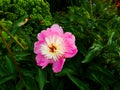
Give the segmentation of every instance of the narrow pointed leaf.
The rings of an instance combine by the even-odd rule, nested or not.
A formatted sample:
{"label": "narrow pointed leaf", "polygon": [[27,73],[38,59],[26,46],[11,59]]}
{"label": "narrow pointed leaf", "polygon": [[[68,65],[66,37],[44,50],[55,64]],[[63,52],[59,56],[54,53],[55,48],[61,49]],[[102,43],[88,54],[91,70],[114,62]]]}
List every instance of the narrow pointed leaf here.
{"label": "narrow pointed leaf", "polygon": [[73,76],[70,74],[67,75],[72,82],[81,90],[89,90],[89,89],[88,85],[81,81],[77,78]]}
{"label": "narrow pointed leaf", "polygon": [[93,47],[90,47],[90,51],[88,53],[85,57],[85,59],[81,62],[83,63],[90,62],[95,56],[99,55],[103,47],[101,46],[103,45],[97,44],[96,43],[91,46]]}
{"label": "narrow pointed leaf", "polygon": [[0,77],[0,84],[2,84],[12,79],[16,78],[16,74],[15,73],[13,74],[8,74],[2,77]]}
{"label": "narrow pointed leaf", "polygon": [[110,35],[109,39],[107,43],[108,45],[112,45],[113,41],[113,38],[115,34],[115,32],[112,32],[111,37]]}
{"label": "narrow pointed leaf", "polygon": [[15,66],[11,59],[7,56],[5,56],[6,60],[7,68],[8,69],[10,73],[14,73],[16,70]]}
{"label": "narrow pointed leaf", "polygon": [[38,90],[36,83],[33,77],[28,76],[24,76],[24,78],[25,86],[27,90]]}
{"label": "narrow pointed leaf", "polygon": [[38,77],[37,75],[36,79],[38,83],[39,87],[40,90],[43,90],[44,86],[45,85],[47,80],[47,76],[46,72],[45,72],[41,69],[39,67],[38,72]]}
{"label": "narrow pointed leaf", "polygon": [[20,80],[16,86],[16,90],[23,90],[24,86],[24,81],[22,80]]}

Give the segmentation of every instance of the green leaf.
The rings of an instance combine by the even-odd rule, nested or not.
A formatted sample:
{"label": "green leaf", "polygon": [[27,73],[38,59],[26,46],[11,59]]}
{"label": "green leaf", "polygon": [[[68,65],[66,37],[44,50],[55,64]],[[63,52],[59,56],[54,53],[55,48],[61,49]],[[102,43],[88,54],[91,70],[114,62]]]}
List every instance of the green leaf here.
{"label": "green leaf", "polygon": [[84,61],[83,59],[82,63],[90,62],[95,56],[99,55],[103,47],[102,46],[102,45],[95,43],[90,47],[90,50],[87,55],[86,54]]}
{"label": "green leaf", "polygon": [[113,75],[111,74],[113,73],[104,68],[99,66],[93,66],[91,67],[90,68],[90,69],[98,71],[106,75],[107,76]]}
{"label": "green leaf", "polygon": [[[92,65],[91,67],[89,67],[90,71],[89,71],[91,73],[91,75],[88,74],[88,77],[90,77],[90,79],[93,79],[93,73],[98,78],[100,82],[98,82],[97,80],[94,79],[97,82],[101,84],[100,82],[102,82],[102,84],[104,84],[106,86],[109,85],[113,83],[116,82],[116,79],[115,79],[114,74],[113,75],[114,71],[110,71],[106,68],[98,66]],[[91,77],[90,76],[91,76]]]}
{"label": "green leaf", "polygon": [[88,85],[78,79],[70,74],[67,75],[72,82],[81,90],[89,90],[89,89]]}
{"label": "green leaf", "polygon": [[5,21],[3,18],[0,22],[2,22],[5,27],[10,28],[12,26],[12,22],[10,21]]}
{"label": "green leaf", "polygon": [[16,70],[16,68],[14,64],[11,59],[7,56],[5,56],[7,68],[8,69],[10,73],[14,73]]}
{"label": "green leaf", "polygon": [[37,87],[36,83],[33,77],[28,76],[24,76],[24,80],[26,89],[29,90],[38,90]]}
{"label": "green leaf", "polygon": [[30,55],[31,53],[27,51],[20,51],[22,52],[18,51],[20,52],[15,52],[16,54],[16,56],[20,57],[24,57]]}
{"label": "green leaf", "polygon": [[24,32],[20,32],[21,35],[23,36],[27,43],[28,47],[30,47],[31,50],[32,43],[29,35],[25,34]]}
{"label": "green leaf", "polygon": [[7,74],[6,70],[4,70],[6,69],[1,66],[0,67],[0,76],[5,76],[3,75]]}
{"label": "green leaf", "polygon": [[2,84],[12,79],[16,78],[16,73],[11,73],[13,74],[8,74],[0,78],[0,84]]}
{"label": "green leaf", "polygon": [[108,45],[112,45],[113,41],[113,38],[115,34],[115,32],[112,32],[110,37],[109,38],[107,43]]}
{"label": "green leaf", "polygon": [[2,31],[2,33],[3,37],[7,40],[9,38],[8,34],[4,31]]}
{"label": "green leaf", "polygon": [[22,80],[20,80],[16,86],[16,90],[23,90],[24,86],[24,81]]}
{"label": "green leaf", "polygon": [[117,47],[115,48],[119,56],[120,56],[120,47]]}
{"label": "green leaf", "polygon": [[58,86],[57,90],[64,90],[64,84],[63,80],[61,80],[58,85]]}
{"label": "green leaf", "polygon": [[73,74],[74,72],[72,69],[68,68],[63,68],[63,70],[55,75],[58,76],[64,76],[68,74]]}
{"label": "green leaf", "polygon": [[24,25],[26,22],[27,24],[28,19],[28,15],[25,15],[16,21],[15,22],[14,24],[13,22],[13,26],[12,35],[16,35],[15,34],[19,28],[20,27]]}
{"label": "green leaf", "polygon": [[43,90],[44,86],[45,85],[47,80],[47,76],[46,72],[39,68],[38,69],[38,74],[36,78],[37,82],[38,82],[39,88],[41,90]]}
{"label": "green leaf", "polygon": [[50,82],[51,88],[52,90],[56,90],[58,87],[58,78],[54,76],[56,75],[52,72],[50,74]]}
{"label": "green leaf", "polygon": [[104,82],[103,84],[104,79],[103,81],[98,77],[96,77],[98,76],[92,73],[93,78],[99,83],[103,86],[103,90],[109,90],[109,88]]}
{"label": "green leaf", "polygon": [[26,60],[30,60],[32,58],[30,57],[31,55],[30,51],[24,50],[20,51],[13,52],[15,53],[16,62],[17,61],[21,61],[22,59],[22,61]]}

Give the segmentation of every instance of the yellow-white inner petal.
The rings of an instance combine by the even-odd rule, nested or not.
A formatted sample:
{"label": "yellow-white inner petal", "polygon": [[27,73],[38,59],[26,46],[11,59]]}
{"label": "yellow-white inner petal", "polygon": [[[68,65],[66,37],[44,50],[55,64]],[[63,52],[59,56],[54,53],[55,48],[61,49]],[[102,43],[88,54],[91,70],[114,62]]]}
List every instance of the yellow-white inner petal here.
{"label": "yellow-white inner petal", "polygon": [[54,36],[50,36],[46,38],[45,37],[45,42],[47,42],[41,45],[40,50],[42,54],[43,55],[48,59],[54,59],[52,60],[57,61],[59,58],[60,57],[64,55],[65,49],[63,39],[62,37]]}

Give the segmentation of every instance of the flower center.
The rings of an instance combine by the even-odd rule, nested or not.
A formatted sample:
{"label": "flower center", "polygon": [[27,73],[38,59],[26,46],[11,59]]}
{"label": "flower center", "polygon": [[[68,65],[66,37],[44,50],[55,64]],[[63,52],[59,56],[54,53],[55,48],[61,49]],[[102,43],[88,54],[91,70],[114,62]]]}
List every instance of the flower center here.
{"label": "flower center", "polygon": [[49,45],[49,49],[51,49],[49,51],[53,53],[57,50],[56,45],[55,47],[52,43],[50,47]]}
{"label": "flower center", "polygon": [[56,61],[61,57],[64,55],[65,51],[65,47],[63,42],[63,38],[62,37],[54,36],[50,36],[45,39],[45,43],[41,45],[40,50],[42,55],[44,55],[48,60],[52,60]]}

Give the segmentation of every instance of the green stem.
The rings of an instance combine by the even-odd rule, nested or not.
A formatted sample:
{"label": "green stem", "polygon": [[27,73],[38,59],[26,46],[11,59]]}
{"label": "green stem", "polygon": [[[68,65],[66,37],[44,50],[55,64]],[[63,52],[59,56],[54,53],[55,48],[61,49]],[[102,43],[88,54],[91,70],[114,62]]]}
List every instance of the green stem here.
{"label": "green stem", "polygon": [[14,55],[9,46],[9,43],[8,45],[5,39],[2,34],[2,31],[0,29],[0,36],[3,42],[7,49],[12,61],[16,67],[17,72],[18,71],[20,79],[22,79],[22,74],[20,69],[14,57]]}
{"label": "green stem", "polygon": [[12,34],[1,24],[1,26],[2,30],[6,32],[18,45],[23,49],[25,49],[23,45],[17,40],[16,40]]}
{"label": "green stem", "polygon": [[90,0],[90,4],[91,14],[91,19],[93,16],[93,6],[92,2],[93,4],[92,0]]}

